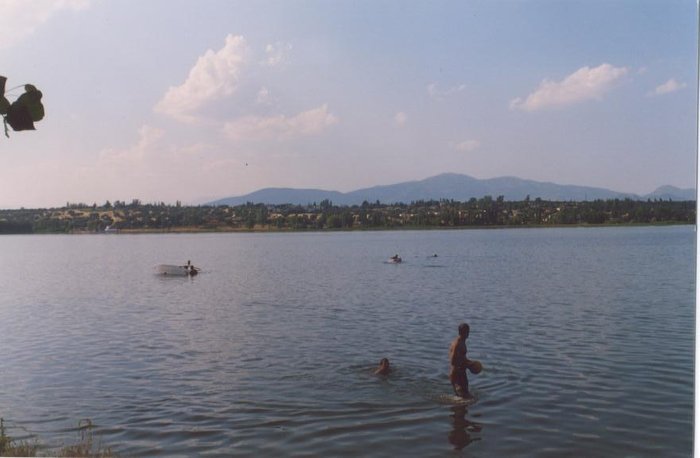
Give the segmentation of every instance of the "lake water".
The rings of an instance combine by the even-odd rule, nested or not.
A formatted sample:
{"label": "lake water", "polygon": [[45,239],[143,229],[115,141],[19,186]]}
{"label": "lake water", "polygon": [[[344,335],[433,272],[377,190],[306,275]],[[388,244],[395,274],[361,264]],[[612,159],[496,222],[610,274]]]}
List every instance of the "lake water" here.
{"label": "lake water", "polygon": [[[258,234],[62,235],[0,236],[0,415],[9,422],[11,435],[20,438],[38,437],[46,447],[76,442],[78,420],[90,417],[103,443],[124,456],[182,455],[449,456],[691,456],[693,444],[695,279],[695,234],[693,226],[659,227]],[[461,320],[470,322],[469,357],[483,362],[483,373],[469,376],[476,402],[465,407],[454,400],[448,378],[447,350]],[[152,273],[156,263],[183,263],[190,258],[203,272],[195,278],[161,278]],[[389,357],[396,370],[386,379],[371,373],[381,357]],[[385,261],[396,252],[406,261],[396,266]]]}

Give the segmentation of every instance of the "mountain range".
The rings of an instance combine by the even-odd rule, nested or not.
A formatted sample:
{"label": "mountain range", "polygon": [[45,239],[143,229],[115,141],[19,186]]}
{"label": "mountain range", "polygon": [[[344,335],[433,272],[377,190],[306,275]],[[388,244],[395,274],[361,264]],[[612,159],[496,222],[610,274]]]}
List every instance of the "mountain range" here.
{"label": "mountain range", "polygon": [[445,173],[426,179],[360,189],[346,193],[317,189],[275,188],[266,188],[241,196],[223,198],[206,203],[209,205],[240,205],[248,202],[270,204],[294,204],[305,205],[327,199],[337,205],[360,205],[363,201],[374,202],[379,201],[384,204],[399,203],[409,203],[413,201],[451,199],[458,201],[467,201],[472,198],[480,198],[489,195],[495,198],[502,195],[506,201],[523,201],[528,195],[532,199],[540,198],[544,200],[559,201],[589,201],[600,199],[629,198],[635,200],[659,199],[680,201],[696,199],[696,189],[682,189],[672,186],[663,186],[648,194],[642,195],[618,192],[603,188],[559,184],[529,180],[513,177],[502,177],[487,179],[477,179],[467,175],[450,173]]}

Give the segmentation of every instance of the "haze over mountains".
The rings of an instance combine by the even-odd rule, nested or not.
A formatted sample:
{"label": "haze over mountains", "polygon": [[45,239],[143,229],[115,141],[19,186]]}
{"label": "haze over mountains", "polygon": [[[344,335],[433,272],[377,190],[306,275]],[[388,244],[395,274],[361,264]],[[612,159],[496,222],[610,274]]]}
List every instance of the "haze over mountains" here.
{"label": "haze over mountains", "polygon": [[516,201],[523,200],[529,195],[531,199],[540,198],[544,200],[561,201],[590,201],[598,199],[630,198],[636,200],[658,199],[687,200],[696,200],[696,189],[682,189],[671,186],[661,186],[650,194],[640,195],[619,192],[601,188],[540,182],[513,177],[502,177],[487,179],[477,179],[464,174],[445,173],[422,180],[370,187],[345,193],[334,191],[316,189],[266,188],[245,195],[220,199],[207,203],[211,205],[240,205],[248,202],[271,204],[295,204],[304,205],[328,199],[337,205],[360,205],[363,201],[374,202],[379,201],[384,204],[401,203],[423,200],[453,199],[457,201],[467,201],[473,197],[480,198],[489,195],[495,198],[502,195],[508,201]]}

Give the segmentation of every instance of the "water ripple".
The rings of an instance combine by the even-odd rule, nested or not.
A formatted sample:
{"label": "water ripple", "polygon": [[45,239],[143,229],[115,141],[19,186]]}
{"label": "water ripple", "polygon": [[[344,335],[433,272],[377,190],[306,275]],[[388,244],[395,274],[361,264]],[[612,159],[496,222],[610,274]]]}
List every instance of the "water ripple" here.
{"label": "water ripple", "polygon": [[[41,437],[49,448],[76,440],[78,419],[90,418],[101,441],[125,456],[183,455],[444,456],[688,456],[692,449],[694,358],[694,240],[692,230],[672,228],[565,230],[442,231],[315,234],[219,234],[116,237],[52,237],[0,238],[0,276],[8,287],[0,289],[1,408],[15,438]],[[469,379],[476,402],[458,402],[448,382],[447,350],[458,322],[470,321],[469,355],[484,362],[484,372]],[[207,269],[195,279],[164,279],[120,265],[146,266],[194,257]],[[376,377],[372,371],[381,357],[389,357],[395,370],[389,377]],[[386,255],[398,252],[405,258],[405,265],[385,265]],[[79,270],[70,279],[61,273],[66,258]],[[439,265],[426,257],[440,252]]]}

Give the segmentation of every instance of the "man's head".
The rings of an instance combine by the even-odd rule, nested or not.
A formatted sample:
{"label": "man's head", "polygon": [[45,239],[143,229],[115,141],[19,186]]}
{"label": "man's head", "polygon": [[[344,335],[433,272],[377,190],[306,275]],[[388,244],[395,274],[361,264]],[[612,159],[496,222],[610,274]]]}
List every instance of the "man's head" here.
{"label": "man's head", "polygon": [[466,323],[461,323],[458,327],[458,331],[460,336],[466,338],[468,337],[470,329],[469,325]]}
{"label": "man's head", "polygon": [[389,362],[390,361],[386,358],[382,358],[380,361],[379,367],[375,370],[375,374],[383,375],[387,375],[389,374],[391,370]]}

